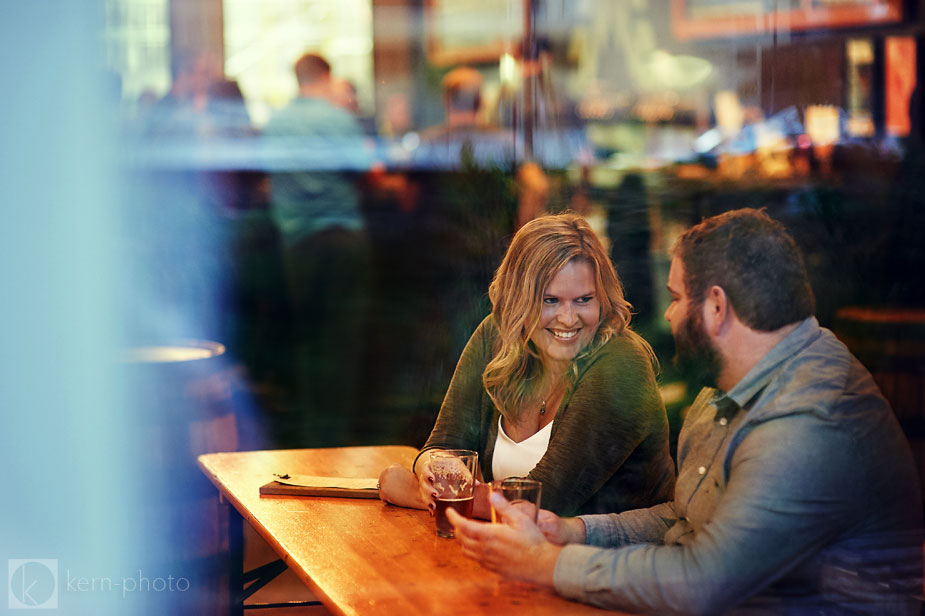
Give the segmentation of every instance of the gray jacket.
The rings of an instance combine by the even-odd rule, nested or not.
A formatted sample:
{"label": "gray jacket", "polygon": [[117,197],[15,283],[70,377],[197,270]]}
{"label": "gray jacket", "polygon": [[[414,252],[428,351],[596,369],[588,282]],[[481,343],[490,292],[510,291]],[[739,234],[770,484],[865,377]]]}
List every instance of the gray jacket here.
{"label": "gray jacket", "polygon": [[731,609],[779,614],[835,613],[918,614],[922,589],[922,511],[918,477],[905,436],[868,372],[831,333],[810,317],[769,352],[727,395],[707,389],[694,401],[679,438],[679,474],[673,502],[623,514],[585,517],[588,545],[565,546],[555,566],[555,587],[560,594],[597,605],[651,613],[717,614]]}

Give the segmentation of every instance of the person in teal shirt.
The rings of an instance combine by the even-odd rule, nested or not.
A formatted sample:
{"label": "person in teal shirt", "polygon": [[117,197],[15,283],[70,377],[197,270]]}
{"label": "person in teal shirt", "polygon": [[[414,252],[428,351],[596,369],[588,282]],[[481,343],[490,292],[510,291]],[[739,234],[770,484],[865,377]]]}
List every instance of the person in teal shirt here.
{"label": "person in teal shirt", "polygon": [[346,444],[359,409],[360,373],[370,288],[371,257],[355,177],[370,167],[371,156],[360,124],[350,112],[331,102],[335,98],[330,65],[323,57],[308,52],[294,64],[300,95],[271,117],[263,130],[264,151],[271,170],[272,215],[281,235],[287,291],[293,318],[293,390],[301,437],[292,445],[315,446]]}

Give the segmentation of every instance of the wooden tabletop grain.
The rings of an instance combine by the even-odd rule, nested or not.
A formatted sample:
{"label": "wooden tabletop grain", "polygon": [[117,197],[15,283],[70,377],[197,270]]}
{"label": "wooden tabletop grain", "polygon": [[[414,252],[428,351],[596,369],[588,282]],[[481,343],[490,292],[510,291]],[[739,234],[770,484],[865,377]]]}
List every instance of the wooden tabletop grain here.
{"label": "wooden tabletop grain", "polygon": [[401,508],[370,499],[291,496],[260,496],[259,487],[273,479],[273,472],[352,477],[376,477],[384,467],[394,463],[410,465],[418,450],[401,446],[379,446],[302,450],[283,450],[208,454],[198,457],[199,465],[222,494],[333,613],[349,616],[360,615],[460,614],[465,616],[511,614],[552,615],[605,613],[595,608],[563,599],[551,591],[503,579],[462,555],[458,540],[437,538],[433,520],[426,511]]}

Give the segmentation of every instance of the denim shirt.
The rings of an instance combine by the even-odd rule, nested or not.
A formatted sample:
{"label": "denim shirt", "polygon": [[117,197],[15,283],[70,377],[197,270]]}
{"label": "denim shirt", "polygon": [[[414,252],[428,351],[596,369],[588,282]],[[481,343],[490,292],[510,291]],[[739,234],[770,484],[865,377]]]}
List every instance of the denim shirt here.
{"label": "denim shirt", "polygon": [[566,545],[556,563],[554,577],[555,589],[564,596],[605,607],[652,613],[714,614],[728,611],[805,614],[858,612],[876,614],[919,614],[922,587],[922,510],[919,482],[908,444],[890,408],[866,370],[832,334],[809,317],[773,348],[727,393],[705,388],[693,403],[679,437],[678,460],[679,473],[673,502],[618,514],[584,516],[587,545]]}

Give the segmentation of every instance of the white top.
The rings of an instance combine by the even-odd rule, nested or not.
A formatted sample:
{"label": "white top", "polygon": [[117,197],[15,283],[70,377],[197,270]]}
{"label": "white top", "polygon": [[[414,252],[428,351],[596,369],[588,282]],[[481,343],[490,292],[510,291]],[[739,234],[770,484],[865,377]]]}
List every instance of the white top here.
{"label": "white top", "polygon": [[544,455],[548,447],[553,422],[551,421],[535,434],[520,442],[514,442],[504,431],[501,417],[499,417],[498,435],[496,439],[492,461],[492,474],[494,479],[503,479],[509,477],[525,477],[533,469]]}

